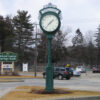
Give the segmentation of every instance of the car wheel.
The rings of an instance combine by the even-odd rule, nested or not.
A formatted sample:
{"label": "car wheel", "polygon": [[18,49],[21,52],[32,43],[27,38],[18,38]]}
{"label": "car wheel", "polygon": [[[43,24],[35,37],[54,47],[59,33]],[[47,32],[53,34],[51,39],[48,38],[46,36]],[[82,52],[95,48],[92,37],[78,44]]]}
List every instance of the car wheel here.
{"label": "car wheel", "polygon": [[95,73],[95,71],[92,72]]}
{"label": "car wheel", "polygon": [[61,76],[60,74],[58,77],[59,80],[62,80],[63,78],[62,74]]}
{"label": "car wheel", "polygon": [[43,75],[43,78],[46,78],[46,75]]}
{"label": "car wheel", "polygon": [[66,77],[67,80],[71,79],[69,78],[71,77]]}

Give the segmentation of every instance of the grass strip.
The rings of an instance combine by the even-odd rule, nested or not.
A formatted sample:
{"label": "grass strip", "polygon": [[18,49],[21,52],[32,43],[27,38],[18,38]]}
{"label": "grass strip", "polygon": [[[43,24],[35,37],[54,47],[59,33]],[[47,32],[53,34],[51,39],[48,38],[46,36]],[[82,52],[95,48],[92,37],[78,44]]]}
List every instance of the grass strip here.
{"label": "grass strip", "polygon": [[1,98],[0,100],[48,100],[57,99],[66,98],[79,97],[94,96],[100,96],[100,92],[86,91],[73,90],[60,88],[56,88],[55,91],[57,92],[51,93],[44,93],[45,89],[44,91],[44,87],[36,86],[21,86],[19,87],[18,87],[13,91],[10,92]]}

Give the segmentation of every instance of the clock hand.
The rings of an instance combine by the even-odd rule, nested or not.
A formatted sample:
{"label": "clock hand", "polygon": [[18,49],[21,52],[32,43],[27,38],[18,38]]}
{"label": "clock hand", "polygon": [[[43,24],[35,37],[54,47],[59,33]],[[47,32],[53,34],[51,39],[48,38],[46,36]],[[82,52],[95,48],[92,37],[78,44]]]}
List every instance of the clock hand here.
{"label": "clock hand", "polygon": [[53,18],[48,24],[46,27],[47,29],[48,25],[50,25],[54,20]]}

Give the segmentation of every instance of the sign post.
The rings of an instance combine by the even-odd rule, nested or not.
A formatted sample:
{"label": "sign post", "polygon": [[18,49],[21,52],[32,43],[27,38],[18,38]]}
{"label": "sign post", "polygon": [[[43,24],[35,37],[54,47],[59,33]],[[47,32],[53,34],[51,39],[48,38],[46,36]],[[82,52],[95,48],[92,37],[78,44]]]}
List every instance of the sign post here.
{"label": "sign post", "polygon": [[46,88],[45,86],[46,91],[52,92],[53,90],[53,73],[52,58],[52,54],[51,50],[52,46],[52,39],[53,37],[59,29],[61,24],[60,20],[60,16],[61,12],[56,6],[51,4],[50,2],[48,5],[44,6],[44,8],[40,10],[39,14],[40,12],[40,20],[39,18],[40,22],[40,27],[45,34],[47,35],[48,41],[48,63],[46,67]]}
{"label": "sign post", "polygon": [[3,67],[3,62],[1,62],[1,73],[3,73],[3,68],[2,65]]}
{"label": "sign post", "polygon": [[28,72],[28,63],[23,63],[23,72]]}
{"label": "sign post", "polygon": [[12,63],[12,72],[14,72],[14,60]]}

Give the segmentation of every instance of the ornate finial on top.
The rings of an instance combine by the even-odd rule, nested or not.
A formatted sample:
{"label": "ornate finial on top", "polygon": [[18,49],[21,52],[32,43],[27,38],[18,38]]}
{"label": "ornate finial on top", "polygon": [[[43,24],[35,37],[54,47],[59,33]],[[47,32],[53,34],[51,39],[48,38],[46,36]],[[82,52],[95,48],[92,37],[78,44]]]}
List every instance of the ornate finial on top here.
{"label": "ornate finial on top", "polygon": [[52,3],[48,3],[50,4],[44,5],[43,9],[40,10],[40,14],[41,14],[45,13],[49,11],[57,13],[58,15],[62,12],[56,7],[57,6],[52,4]]}
{"label": "ornate finial on top", "polygon": [[41,16],[42,15],[47,12],[53,12],[57,14],[57,16],[58,14],[61,19],[61,11],[56,7],[58,6],[51,4],[53,3],[49,3],[46,5],[44,5],[43,10],[42,8],[39,12],[39,20]]}
{"label": "ornate finial on top", "polygon": [[55,8],[57,8],[57,6],[52,4],[53,3],[49,3],[46,5],[44,5],[44,8],[50,7]]}

